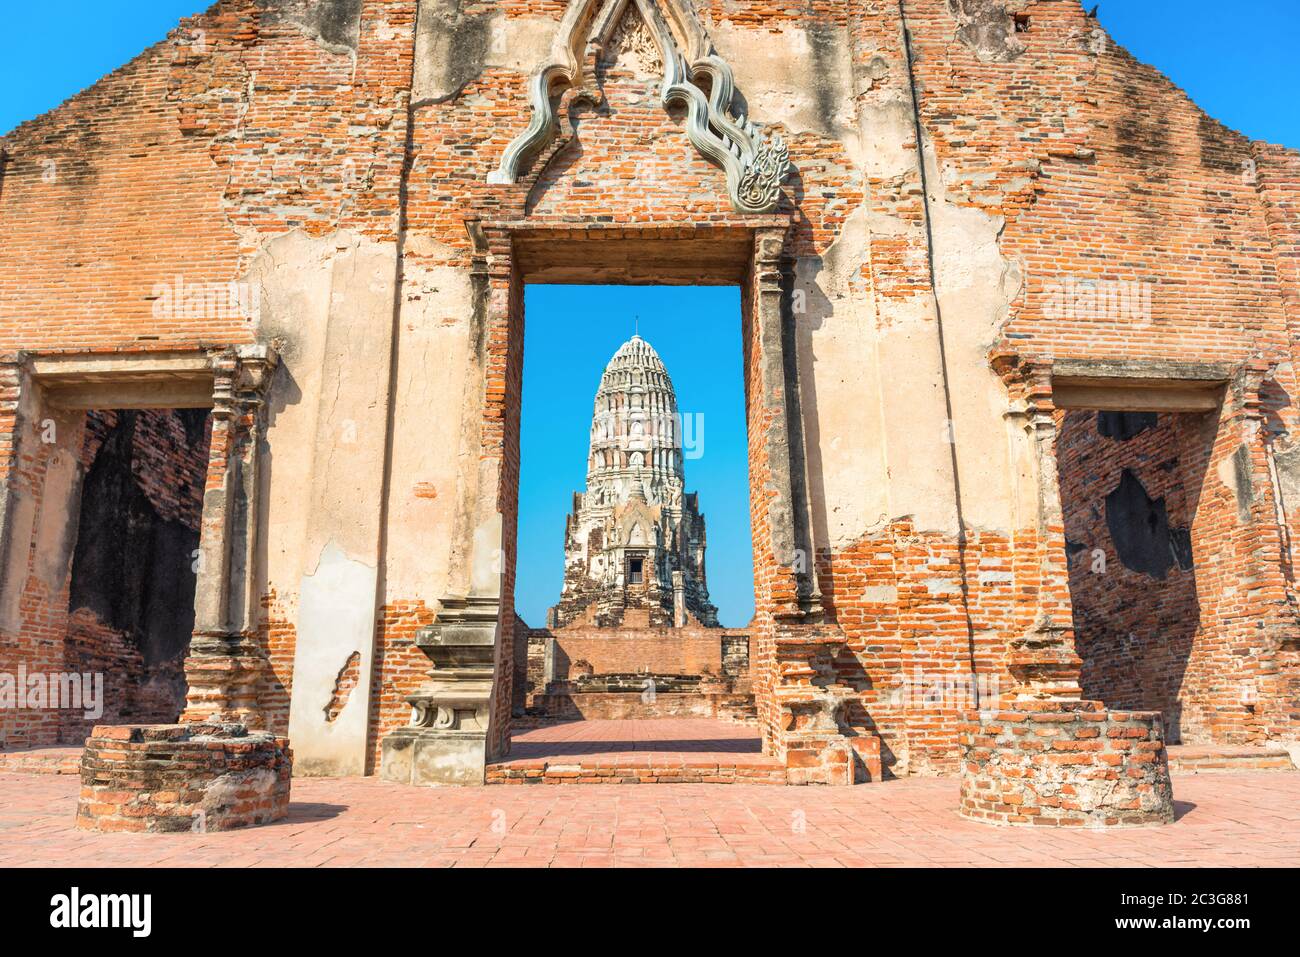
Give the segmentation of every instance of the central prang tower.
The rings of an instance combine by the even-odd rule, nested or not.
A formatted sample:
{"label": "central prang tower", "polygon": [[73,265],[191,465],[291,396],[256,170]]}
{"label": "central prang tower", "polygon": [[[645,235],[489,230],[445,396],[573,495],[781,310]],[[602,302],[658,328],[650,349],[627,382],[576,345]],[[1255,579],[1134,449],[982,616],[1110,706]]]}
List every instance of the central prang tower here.
{"label": "central prang tower", "polygon": [[691,622],[717,627],[717,608],[709,603],[705,571],[705,526],[696,494],[685,494],[682,431],[673,384],[661,359],[649,343],[636,334],[619,348],[604,370],[595,398],[585,492],[575,492],[565,534],[565,577],[560,601],[549,611],[548,626],[555,628],[576,623],[610,626],[622,625],[627,608],[647,609],[650,626],[683,626]]}

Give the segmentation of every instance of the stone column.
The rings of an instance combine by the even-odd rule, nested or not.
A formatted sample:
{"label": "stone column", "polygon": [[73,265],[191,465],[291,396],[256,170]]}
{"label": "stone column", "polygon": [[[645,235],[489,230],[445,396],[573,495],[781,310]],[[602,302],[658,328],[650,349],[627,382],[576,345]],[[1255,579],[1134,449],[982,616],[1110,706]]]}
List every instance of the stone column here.
{"label": "stone column", "polygon": [[786,227],[763,227],[755,230],[751,299],[752,338],[758,351],[758,367],[751,401],[759,403],[763,411],[768,494],[767,519],[771,551],[780,570],[773,583],[771,599],[780,613],[808,620],[821,619],[821,598],[815,575],[815,557],[804,438],[794,359],[786,354],[784,246]]}
{"label": "stone column", "polygon": [[1287,522],[1263,394],[1264,383],[1272,378],[1273,368],[1261,362],[1250,362],[1239,369],[1229,387],[1225,412],[1221,426],[1237,445],[1233,461],[1233,471],[1237,480],[1239,517],[1252,528],[1242,578],[1268,588],[1268,602],[1265,615],[1265,629],[1279,642],[1295,643],[1300,636],[1300,626]]}
{"label": "stone column", "polygon": [[268,665],[256,641],[257,607],[254,580],[258,527],[259,463],[265,431],[265,393],[277,356],[264,346],[248,346],[213,356],[214,388],[209,461],[202,513],[195,602],[195,626],[185,669],[188,685],[186,706],[181,723],[237,723],[257,729],[266,725],[257,701]]}
{"label": "stone column", "polygon": [[1075,650],[1068,566],[1055,446],[1056,432],[1050,362],[1026,362],[1007,355],[995,358],[994,367],[1009,388],[1009,407],[1005,416],[1013,432],[1023,432],[1028,444],[1028,468],[1016,469],[1022,480],[1032,481],[1033,491],[1016,497],[1033,502],[1034,511],[1032,548],[1036,567],[1035,610],[1032,627],[1011,642],[1008,667],[1018,686],[1014,690],[1016,697],[1078,699],[1081,695],[1079,684],[1081,663]]}
{"label": "stone column", "polygon": [[[25,553],[29,545],[31,516],[27,517],[27,534],[15,533],[15,526],[20,523],[13,485],[19,462],[21,436],[24,425],[23,403],[31,387],[26,368],[26,357],[21,353],[0,354],[0,631],[16,631],[21,624],[17,611],[26,568]],[[24,560],[20,562],[14,546],[15,541],[22,542]],[[0,747],[4,739],[0,735]]]}
{"label": "stone column", "polygon": [[684,590],[684,574],[680,571],[672,571],[673,599],[673,626],[679,628],[684,627],[687,622],[687,614]]}
{"label": "stone column", "polygon": [[816,557],[796,357],[786,350],[789,314],[786,305],[785,227],[756,228],[750,295],[751,342],[750,403],[757,406],[758,417],[751,413],[750,430],[760,429],[766,471],[756,492],[766,500],[766,523],[756,519],[756,528],[766,524],[768,542],[755,541],[756,572],[763,551],[769,551],[773,567],[758,582],[774,619],[757,637],[752,663],[766,750],[785,762],[788,782],[851,785],[855,779],[854,739],[845,719],[845,706],[854,696],[853,690],[838,683],[835,660],[844,652],[845,636],[837,625],[822,623],[823,610],[815,570]]}

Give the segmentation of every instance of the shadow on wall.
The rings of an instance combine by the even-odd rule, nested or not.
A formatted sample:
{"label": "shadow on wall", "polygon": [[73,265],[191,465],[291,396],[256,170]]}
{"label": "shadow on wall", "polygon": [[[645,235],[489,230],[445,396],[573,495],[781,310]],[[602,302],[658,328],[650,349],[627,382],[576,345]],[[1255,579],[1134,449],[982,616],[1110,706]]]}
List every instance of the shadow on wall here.
{"label": "shadow on wall", "polygon": [[1185,707],[1193,691],[1186,686],[1188,664],[1201,631],[1201,607],[1192,543],[1192,530],[1208,470],[1217,422],[1217,413],[1129,413],[1074,410],[1058,414],[1057,448],[1078,656],[1082,657],[1082,683],[1085,697],[1103,701],[1109,708],[1162,711],[1169,743],[1182,740]]}
{"label": "shadow on wall", "polygon": [[203,409],[88,412],[81,460],[84,467],[69,588],[69,620],[64,655],[67,671],[104,674],[104,713],[100,720],[86,720],[79,711],[65,714],[62,735],[66,741],[85,737],[94,723],[171,723],[179,717],[186,694],[183,666],[194,624],[195,569],[209,441],[208,411]]}

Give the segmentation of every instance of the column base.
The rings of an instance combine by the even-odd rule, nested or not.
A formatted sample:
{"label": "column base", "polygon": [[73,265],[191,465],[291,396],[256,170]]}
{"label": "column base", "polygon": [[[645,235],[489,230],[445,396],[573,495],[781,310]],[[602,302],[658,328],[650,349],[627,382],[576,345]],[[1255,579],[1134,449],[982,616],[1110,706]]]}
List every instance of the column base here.
{"label": "column base", "polygon": [[87,830],[166,833],[223,831],[269,823],[286,817],[289,808],[292,755],[287,740],[264,732],[251,732],[238,724],[183,724],[173,725],[95,726],[81,759],[82,783],[75,826]]}
{"label": "column base", "polygon": [[1091,828],[1162,825],[1174,821],[1173,799],[1160,713],[1108,711],[1100,701],[1024,699],[1005,704],[997,711],[967,712],[958,733],[962,760],[959,814],[969,819],[989,824],[1087,827]]}
{"label": "column base", "polygon": [[487,748],[487,730],[444,730],[405,726],[392,732],[382,740],[381,777],[394,782],[420,786],[463,785],[483,785],[486,780]]}

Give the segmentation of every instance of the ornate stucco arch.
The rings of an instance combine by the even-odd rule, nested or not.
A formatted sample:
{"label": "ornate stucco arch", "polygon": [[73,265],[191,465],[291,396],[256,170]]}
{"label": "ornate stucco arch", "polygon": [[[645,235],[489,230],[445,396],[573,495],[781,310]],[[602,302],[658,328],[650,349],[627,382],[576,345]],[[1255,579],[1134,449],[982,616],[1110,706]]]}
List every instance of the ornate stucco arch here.
{"label": "ornate stucco arch", "polygon": [[[664,107],[682,103],[687,108],[687,138],[702,155],[723,169],[732,206],[740,213],[765,213],[776,209],[790,165],[787,146],[778,134],[764,135],[750,119],[732,112],[736,92],[731,68],[715,50],[689,0],[605,0],[571,0],[545,60],[535,67],[528,85],[532,111],[528,125],[507,147],[497,168],[489,175],[489,183],[514,184],[528,165],[560,132],[556,103],[565,90],[590,91],[593,59],[609,46],[621,21],[635,8],[649,30],[664,68],[659,92]],[[708,93],[698,83],[707,79]]]}

